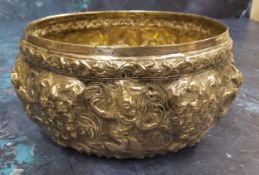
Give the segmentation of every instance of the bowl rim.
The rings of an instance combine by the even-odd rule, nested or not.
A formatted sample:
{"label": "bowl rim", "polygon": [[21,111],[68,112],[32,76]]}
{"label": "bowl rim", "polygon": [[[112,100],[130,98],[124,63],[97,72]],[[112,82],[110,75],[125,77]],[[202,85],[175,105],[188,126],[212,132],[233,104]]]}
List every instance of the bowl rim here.
{"label": "bowl rim", "polygon": [[[160,55],[180,53],[200,50],[210,48],[226,42],[230,40],[229,33],[229,27],[223,23],[216,19],[201,15],[189,13],[165,11],[134,10],[104,10],[100,11],[95,11],[77,12],[67,13],[56,15],[49,16],[37,19],[32,21],[28,23],[24,29],[23,34],[22,40],[41,47],[59,52],[74,54],[92,55],[121,56],[125,57],[130,56],[143,56]],[[106,46],[94,46],[82,44],[67,43],[65,42],[57,41],[38,36],[33,35],[30,31],[33,27],[42,22],[50,20],[57,18],[63,18],[91,14],[104,14],[107,13],[125,13],[132,14],[136,13],[149,14],[168,14],[175,15],[184,16],[192,18],[198,18],[212,22],[223,27],[224,31],[217,35],[207,38],[190,42],[175,44],[164,45],[144,46]]]}

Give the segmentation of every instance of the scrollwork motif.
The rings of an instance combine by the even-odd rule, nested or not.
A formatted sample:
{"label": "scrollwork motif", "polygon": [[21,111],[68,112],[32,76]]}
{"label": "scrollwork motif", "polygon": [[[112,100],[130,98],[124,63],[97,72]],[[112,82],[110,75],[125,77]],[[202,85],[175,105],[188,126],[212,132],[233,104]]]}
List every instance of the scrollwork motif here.
{"label": "scrollwork motif", "polygon": [[126,78],[124,77],[133,78],[178,78],[181,76],[187,76],[190,74],[202,72],[220,65],[225,65],[231,56],[230,47],[231,49],[231,42],[227,42],[216,48],[205,53],[187,55],[185,56],[176,56],[170,55],[166,57],[162,55],[166,59],[157,59],[154,61],[152,56],[141,57],[137,60],[132,58],[122,57],[116,60],[108,61],[101,57],[97,61],[95,56],[86,56],[84,59],[78,58],[78,55],[70,56],[72,55],[65,55],[64,53],[52,52],[24,41],[23,40],[21,47],[21,56],[27,61],[44,69],[51,69],[54,73],[59,73],[70,76],[75,76],[79,78],[86,78],[90,79],[93,77],[115,79]]}
{"label": "scrollwork motif", "polygon": [[177,79],[161,80],[143,80],[129,79],[100,81],[90,82],[46,71],[29,64],[25,60],[23,56],[18,55],[17,62],[11,77],[15,88],[18,95],[23,102],[27,114],[48,134],[58,143],[64,146],[69,146],[78,150],[99,155],[114,156],[118,158],[150,156],[154,154],[167,152],[168,150],[175,151],[187,145],[192,145],[199,141],[206,130],[215,122],[217,118],[223,115],[236,94],[238,88],[241,84],[241,74],[231,63],[224,66],[220,66],[216,69],[210,69],[202,73],[195,74]]}

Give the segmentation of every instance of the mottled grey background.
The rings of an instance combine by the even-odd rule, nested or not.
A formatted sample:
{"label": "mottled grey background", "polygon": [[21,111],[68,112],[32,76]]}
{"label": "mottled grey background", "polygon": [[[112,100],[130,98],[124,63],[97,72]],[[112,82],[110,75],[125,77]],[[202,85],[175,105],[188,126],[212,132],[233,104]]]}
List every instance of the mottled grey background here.
{"label": "mottled grey background", "polygon": [[16,20],[18,19],[29,20],[44,16],[75,11],[94,10],[112,10],[110,9],[118,10],[122,9],[131,10],[156,10],[179,11],[196,13],[218,18],[240,17],[245,15],[249,6],[250,0],[0,0],[0,20]]}
{"label": "mottled grey background", "polygon": [[193,147],[183,149],[176,153],[170,153],[163,156],[158,156],[151,159],[135,160],[136,159],[121,160],[101,158],[94,156],[88,156],[67,148],[63,148],[54,143],[47,137],[41,133],[39,127],[28,119],[19,100],[16,96],[12,88],[10,81],[10,73],[15,61],[15,56],[18,51],[18,42],[22,33],[22,29],[28,20],[13,20],[0,23],[0,175],[111,175],[258,175],[259,169],[259,78],[259,37],[258,33],[259,29],[259,24],[243,17],[242,19],[226,19],[220,20],[230,26],[230,33],[234,42],[234,53],[236,65],[242,72],[245,80],[235,100],[225,118],[223,119],[204,136],[200,143]]}
{"label": "mottled grey background", "polygon": [[24,111],[20,102],[15,94],[10,81],[10,73],[15,61],[15,56],[18,51],[18,43],[25,24],[30,20],[44,16],[76,11],[93,10],[127,9],[180,11],[196,13],[218,18],[239,18],[247,15],[250,0],[0,0],[0,175],[53,175],[73,175],[77,174],[92,175],[170,175],[174,174],[189,175],[258,175],[259,169],[259,82],[259,57],[259,23],[254,22],[247,19],[228,19],[220,20],[229,25],[234,44],[234,54],[237,67],[243,72],[245,81],[238,95],[226,117],[222,120],[206,134],[200,143],[194,147],[184,149],[176,153],[171,153],[151,159],[136,160],[132,159],[126,160],[105,159],[78,153],[70,149],[63,148],[55,144],[41,133],[39,128],[29,120]]}

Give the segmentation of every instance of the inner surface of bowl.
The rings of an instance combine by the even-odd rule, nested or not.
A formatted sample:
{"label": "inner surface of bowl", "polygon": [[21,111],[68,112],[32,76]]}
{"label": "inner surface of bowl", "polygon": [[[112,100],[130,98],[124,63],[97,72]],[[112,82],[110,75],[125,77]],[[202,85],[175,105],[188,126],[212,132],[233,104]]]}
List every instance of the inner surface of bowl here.
{"label": "inner surface of bowl", "polygon": [[170,45],[192,42],[211,38],[219,35],[223,33],[227,30],[225,26],[215,21],[208,18],[195,15],[178,13],[134,12],[126,12],[122,13],[110,12],[102,12],[98,13],[86,13],[79,15],[69,15],[65,17],[64,16],[53,18],[43,20],[32,26],[31,31],[32,35],[54,41],[76,44],[94,46],[147,46]]}

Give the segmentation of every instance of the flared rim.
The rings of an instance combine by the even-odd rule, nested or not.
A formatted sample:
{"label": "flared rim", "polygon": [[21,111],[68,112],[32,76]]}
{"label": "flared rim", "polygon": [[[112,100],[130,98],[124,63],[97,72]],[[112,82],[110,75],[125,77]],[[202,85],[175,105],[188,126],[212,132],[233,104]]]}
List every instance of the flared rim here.
{"label": "flared rim", "polygon": [[[94,55],[100,55],[123,56],[142,56],[159,55],[179,53],[194,51],[196,51],[216,46],[225,42],[229,40],[229,31],[228,27],[219,21],[215,19],[209,17],[188,13],[173,12],[163,11],[147,11],[136,10],[132,11],[99,11],[77,12],[57,15],[51,16],[46,17],[35,20],[28,23],[24,30],[23,40],[41,47],[59,52],[69,53],[73,54]],[[33,28],[43,22],[52,21],[50,20],[78,17],[90,14],[99,14],[97,15],[108,14],[106,13],[129,14],[136,14],[140,13],[145,14],[164,14],[180,16],[204,20],[215,24],[223,28],[223,32],[215,36],[191,42],[175,44],[166,45],[144,46],[94,46],[82,44],[75,44],[52,40],[42,37],[33,35],[31,31]]]}

